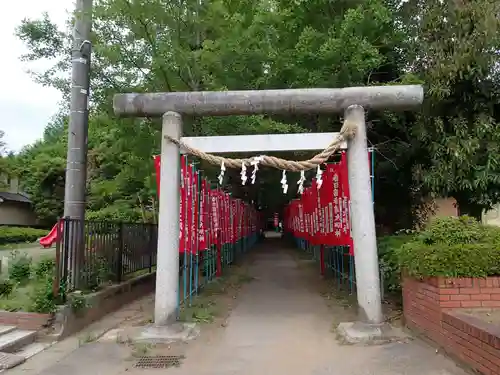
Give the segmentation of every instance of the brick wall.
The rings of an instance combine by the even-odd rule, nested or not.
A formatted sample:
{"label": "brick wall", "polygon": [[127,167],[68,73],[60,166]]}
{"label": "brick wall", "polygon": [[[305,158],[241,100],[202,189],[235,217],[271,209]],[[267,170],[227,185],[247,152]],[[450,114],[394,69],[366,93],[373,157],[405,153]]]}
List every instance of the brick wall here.
{"label": "brick wall", "polygon": [[483,279],[469,278],[428,278],[420,280],[408,277],[403,279],[403,293],[404,315],[407,326],[422,333],[441,346],[450,354],[483,374],[490,375],[500,374],[500,328],[460,312],[460,310],[475,308],[500,308],[500,277],[491,277]]}
{"label": "brick wall", "polygon": [[0,311],[0,325],[12,325],[24,330],[39,330],[51,324],[52,318],[52,314],[46,314],[23,312],[16,312]]}
{"label": "brick wall", "polygon": [[403,306],[405,321],[408,326],[423,332],[432,339],[439,340],[440,328],[441,314],[439,289],[431,283],[421,282],[412,278],[404,278],[403,285]]}
{"label": "brick wall", "polygon": [[442,328],[445,339],[444,345],[449,353],[478,371],[483,374],[490,375],[500,374],[500,330],[498,326],[490,324],[472,316],[463,314],[458,311],[443,312]]}

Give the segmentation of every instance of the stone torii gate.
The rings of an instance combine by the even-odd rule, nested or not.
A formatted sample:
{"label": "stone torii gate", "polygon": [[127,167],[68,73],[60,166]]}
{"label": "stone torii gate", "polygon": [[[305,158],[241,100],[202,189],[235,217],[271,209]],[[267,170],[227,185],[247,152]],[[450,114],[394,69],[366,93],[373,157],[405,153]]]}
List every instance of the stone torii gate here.
{"label": "stone torii gate", "polygon": [[346,335],[361,339],[380,334],[383,320],[375,226],[367,151],[367,141],[365,121],[365,109],[380,110],[410,110],[420,106],[423,100],[423,87],[416,85],[378,86],[333,89],[300,89],[210,92],[181,92],[137,94],[131,93],[114,95],[114,111],[118,116],[139,117],[163,117],[161,152],[161,167],[158,246],[154,322],[156,327],[170,326],[175,321],[178,299],[179,277],[178,273],[179,255],[179,186],[181,168],[179,155],[182,151],[174,140],[180,140],[188,146],[209,153],[290,151],[299,150],[321,150],[328,146],[337,134],[333,133],[199,137],[182,137],[182,115],[217,116],[265,114],[303,114],[316,113],[321,114],[344,113],[344,120],[355,125],[355,135],[347,140],[348,164],[348,177],[351,195],[352,236],[356,251],[355,258],[357,297],[359,308],[359,322],[345,326]]}

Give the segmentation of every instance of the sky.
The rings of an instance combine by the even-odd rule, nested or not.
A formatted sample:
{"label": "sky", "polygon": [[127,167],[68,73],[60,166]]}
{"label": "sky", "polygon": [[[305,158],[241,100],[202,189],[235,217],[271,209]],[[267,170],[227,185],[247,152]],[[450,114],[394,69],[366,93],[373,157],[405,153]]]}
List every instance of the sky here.
{"label": "sky", "polygon": [[43,12],[47,12],[53,21],[62,27],[67,17],[68,11],[73,9],[74,5],[73,0],[52,0],[48,1],[32,0],[16,0],[0,12],[0,34],[2,38],[2,57],[0,61],[0,72],[3,89],[0,93],[0,112],[1,116],[0,129],[5,132],[4,140],[7,144],[7,149],[16,152],[24,146],[32,143],[43,137],[43,130],[50,119],[57,111],[61,95],[57,90],[34,83],[27,69],[39,70],[41,65],[34,63],[24,63],[19,60],[20,56],[27,51],[22,42],[15,37],[15,30],[24,18],[38,18]]}

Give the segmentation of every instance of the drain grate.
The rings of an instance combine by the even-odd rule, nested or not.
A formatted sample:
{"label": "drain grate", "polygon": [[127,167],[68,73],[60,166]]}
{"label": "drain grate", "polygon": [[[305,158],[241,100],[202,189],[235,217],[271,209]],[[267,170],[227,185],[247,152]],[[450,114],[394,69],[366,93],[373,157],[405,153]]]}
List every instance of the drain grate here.
{"label": "drain grate", "polygon": [[178,367],[182,364],[182,360],[186,357],[182,356],[146,356],[140,357],[134,367],[144,369],[160,369],[172,367]]}

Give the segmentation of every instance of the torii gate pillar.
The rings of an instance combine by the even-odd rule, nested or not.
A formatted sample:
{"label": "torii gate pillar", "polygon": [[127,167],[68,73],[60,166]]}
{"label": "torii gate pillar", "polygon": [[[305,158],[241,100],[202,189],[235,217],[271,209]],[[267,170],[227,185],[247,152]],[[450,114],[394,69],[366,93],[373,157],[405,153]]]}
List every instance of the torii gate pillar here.
{"label": "torii gate pillar", "polygon": [[357,126],[355,136],[349,139],[347,150],[349,188],[351,200],[351,231],[354,247],[354,258],[356,274],[357,295],[359,318],[361,322],[372,324],[381,324],[383,320],[381,298],[378,257],[375,226],[372,189],[370,179],[370,172],[369,161],[367,157],[367,139],[364,108],[358,105],[352,105],[345,110],[345,120]]}
{"label": "torii gate pillar", "polygon": [[179,294],[179,270],[180,204],[179,184],[181,177],[180,152],[179,147],[165,138],[165,134],[175,139],[180,139],[182,132],[182,119],[180,114],[173,112],[168,112],[163,115],[162,128],[160,175],[160,181],[157,260],[154,321],[156,325],[167,325],[175,322],[177,315],[177,310]]}

